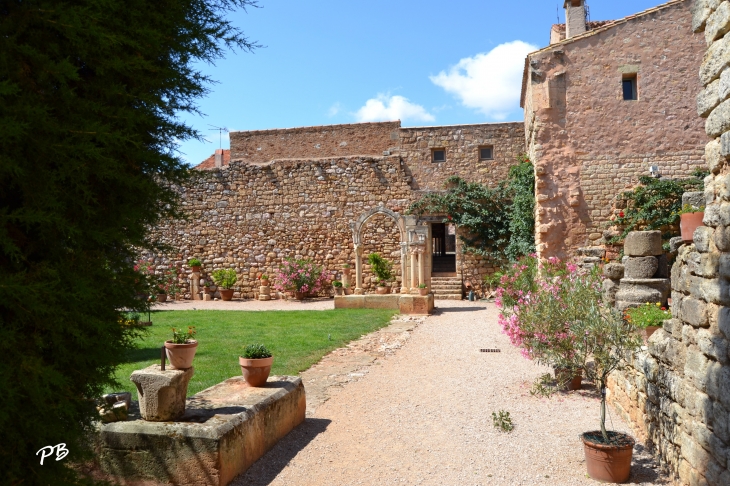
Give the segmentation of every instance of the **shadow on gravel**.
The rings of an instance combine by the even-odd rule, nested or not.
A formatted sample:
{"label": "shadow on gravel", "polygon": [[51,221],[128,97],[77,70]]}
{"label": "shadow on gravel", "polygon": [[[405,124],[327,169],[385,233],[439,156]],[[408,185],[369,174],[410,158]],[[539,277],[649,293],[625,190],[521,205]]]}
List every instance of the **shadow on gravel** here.
{"label": "shadow on gravel", "polygon": [[264,486],[269,485],[299,452],[303,449],[318,435],[324,432],[332,420],[326,419],[306,418],[304,422],[298,426],[282,439],[269,451],[249,468],[246,472],[239,476],[230,484],[234,486]]}
{"label": "shadow on gravel", "polygon": [[439,306],[434,309],[433,315],[439,315],[444,313],[467,312],[475,312],[485,310],[488,308],[486,307],[443,307]]}
{"label": "shadow on gravel", "polygon": [[637,442],[634,448],[634,454],[631,467],[631,475],[628,483],[637,484],[646,484],[646,483],[658,485],[670,484],[670,481],[660,475],[661,470],[659,469],[657,459],[652,456],[645,446]]}

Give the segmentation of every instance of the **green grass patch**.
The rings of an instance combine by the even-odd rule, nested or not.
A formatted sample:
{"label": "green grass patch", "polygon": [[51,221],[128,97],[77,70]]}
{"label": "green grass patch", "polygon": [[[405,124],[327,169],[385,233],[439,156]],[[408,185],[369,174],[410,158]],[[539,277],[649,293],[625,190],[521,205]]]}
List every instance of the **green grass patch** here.
{"label": "green grass patch", "polygon": [[149,332],[137,341],[137,348],[128,354],[116,374],[121,387],[110,391],[129,390],[137,400],[136,389],[129,379],[132,371],[160,363],[160,349],[165,341],[172,336],[171,327],[185,329],[189,326],[196,326],[199,344],[193,365],[195,373],[188,387],[189,396],[234,376],[241,374],[238,358],[247,344],[260,343],[270,349],[274,357],[272,375],[294,375],[308,368],[329,352],[340,347],[361,336],[386,326],[396,311],[379,309],[339,309],[320,311],[270,311],[260,312],[238,311],[160,311],[152,313],[153,327],[147,328]]}

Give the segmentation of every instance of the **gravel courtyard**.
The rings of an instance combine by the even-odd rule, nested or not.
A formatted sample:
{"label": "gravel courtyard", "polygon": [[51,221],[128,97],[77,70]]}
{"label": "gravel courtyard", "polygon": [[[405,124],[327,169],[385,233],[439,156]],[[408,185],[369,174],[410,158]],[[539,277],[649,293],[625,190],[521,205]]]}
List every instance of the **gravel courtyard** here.
{"label": "gravel courtyard", "polygon": [[[391,339],[385,330],[363,339],[363,344],[326,356],[320,364],[301,374],[308,392],[308,419],[235,481],[234,485],[379,485],[383,484],[434,485],[573,485],[598,484],[586,476],[580,433],[598,428],[599,401],[594,389],[557,395],[550,400],[529,395],[532,380],[548,371],[522,358],[518,350],[510,345],[497,323],[497,308],[492,304],[465,302],[439,302],[438,315],[396,325]],[[641,444],[636,444],[630,484],[671,484]],[[508,410],[516,429],[507,435],[494,427],[491,413]],[[313,393],[329,376],[334,386],[327,401],[323,401],[321,393]],[[611,416],[614,429],[629,430],[614,411]],[[480,348],[499,348],[500,353],[481,353]],[[379,341],[388,352],[373,353]],[[358,349],[367,347],[370,342],[370,355]]]}

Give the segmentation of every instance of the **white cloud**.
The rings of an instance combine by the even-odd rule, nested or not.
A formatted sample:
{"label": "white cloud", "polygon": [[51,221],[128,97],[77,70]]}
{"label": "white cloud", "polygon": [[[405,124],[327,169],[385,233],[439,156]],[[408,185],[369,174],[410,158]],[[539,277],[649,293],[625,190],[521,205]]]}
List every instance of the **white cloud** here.
{"label": "white cloud", "polygon": [[337,102],[331,106],[328,111],[327,114],[328,117],[332,117],[337,115],[342,109],[342,106],[340,102]]}
{"label": "white cloud", "polygon": [[429,76],[432,82],[458,98],[464,106],[474,109],[495,120],[505,120],[510,112],[518,108],[525,57],[529,53],[538,49],[538,47],[519,40],[498,45],[489,52],[462,59],[447,72],[441,71],[437,76]]}
{"label": "white cloud", "polygon": [[423,106],[412,103],[406,98],[398,95],[390,96],[386,94],[380,94],[375,98],[369,99],[355,114],[356,118],[358,122],[366,122],[400,120],[403,121],[407,120],[424,121],[430,122],[435,121],[435,117],[426,111]]}

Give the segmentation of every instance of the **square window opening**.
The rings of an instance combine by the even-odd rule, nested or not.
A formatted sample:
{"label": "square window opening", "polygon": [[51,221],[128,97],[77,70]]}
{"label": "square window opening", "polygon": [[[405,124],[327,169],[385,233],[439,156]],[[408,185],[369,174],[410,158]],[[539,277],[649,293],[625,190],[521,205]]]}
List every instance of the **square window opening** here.
{"label": "square window opening", "polygon": [[623,100],[638,100],[637,83],[637,78],[636,73],[632,75],[625,75],[622,80],[622,84]]}
{"label": "square window opening", "polygon": [[445,149],[433,149],[432,152],[432,162],[445,162],[446,159],[445,154]]}
{"label": "square window opening", "polygon": [[480,147],[479,150],[479,160],[491,160],[494,158],[493,153],[493,147],[491,146],[486,146],[484,147]]}

